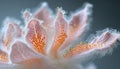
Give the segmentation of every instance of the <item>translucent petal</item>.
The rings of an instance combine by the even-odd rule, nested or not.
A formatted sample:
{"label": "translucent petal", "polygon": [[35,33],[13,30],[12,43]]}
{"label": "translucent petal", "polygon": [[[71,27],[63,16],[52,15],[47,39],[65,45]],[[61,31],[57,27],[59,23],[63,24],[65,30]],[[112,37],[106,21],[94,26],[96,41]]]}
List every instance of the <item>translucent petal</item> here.
{"label": "translucent petal", "polygon": [[[21,37],[22,30],[20,28],[17,21],[11,19],[7,19],[6,21],[5,19],[5,24],[6,24],[4,28],[2,29],[5,31],[1,31],[4,33],[2,35],[4,36],[2,37],[3,39],[2,38],[3,44],[4,46],[9,47],[10,43],[15,39]],[[7,28],[6,29],[6,27],[7,27]]]}
{"label": "translucent petal", "polygon": [[57,56],[57,54],[58,50],[62,45],[67,37],[67,23],[64,18],[64,16],[62,10],[59,9],[58,12],[57,18],[55,22],[55,36],[53,44],[51,50],[52,56],[53,54],[56,58]]}
{"label": "translucent petal", "polygon": [[30,43],[32,49],[33,49],[38,52],[40,53],[38,54],[44,54],[45,56],[46,52],[46,45],[47,39],[46,35],[47,37],[45,30],[40,26],[40,22],[36,19],[32,19],[29,23],[28,26],[28,30],[29,28],[27,35],[26,34],[26,39],[28,42],[29,43]]}
{"label": "translucent petal", "polygon": [[37,11],[33,14],[33,18],[34,17],[38,19],[43,21],[43,25],[47,28],[47,27],[51,27],[49,26],[53,24],[53,18],[51,14],[51,12],[48,7],[46,3],[44,3],[43,2],[42,7],[38,8]]}
{"label": "translucent petal", "polygon": [[[33,59],[37,58],[35,59],[39,58],[40,60],[40,57],[31,49],[25,44],[24,43],[20,41],[17,41],[13,44],[11,54],[10,53],[10,58],[12,63],[18,63],[16,64],[21,63],[24,64],[25,63],[25,61],[32,59]],[[31,61],[27,62],[29,63]],[[23,63],[23,62],[24,62],[24,63]]]}
{"label": "translucent petal", "polygon": [[9,62],[8,58],[8,54],[0,49],[0,64],[7,64]]}
{"label": "translucent petal", "polygon": [[61,50],[64,49],[70,45],[68,44],[70,44],[75,40],[76,40],[86,31],[89,24],[90,8],[91,10],[92,5],[90,4],[86,4],[83,9],[81,9],[78,13],[74,14],[71,21],[70,20],[69,29],[68,33],[69,32],[67,39],[66,40],[66,41],[61,48]]}
{"label": "translucent petal", "polygon": [[65,55],[66,58],[70,58],[77,57],[78,58],[86,56],[88,57],[88,55],[91,56],[98,55],[99,53],[99,56],[103,56],[107,53],[110,53],[115,46],[114,44],[115,44],[120,37],[120,33],[112,31],[110,33],[109,29],[108,31],[106,31],[102,34],[94,39],[93,38],[93,42],[92,40],[91,43],[82,44],[82,43],[77,45],[69,50],[67,54],[68,55]]}

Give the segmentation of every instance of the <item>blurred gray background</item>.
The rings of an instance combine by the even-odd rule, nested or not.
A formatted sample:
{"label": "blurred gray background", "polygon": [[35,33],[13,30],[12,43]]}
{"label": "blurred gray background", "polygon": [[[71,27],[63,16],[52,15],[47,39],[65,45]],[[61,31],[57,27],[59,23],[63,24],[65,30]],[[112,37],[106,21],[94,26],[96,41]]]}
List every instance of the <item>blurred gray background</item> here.
{"label": "blurred gray background", "polygon": [[[82,7],[81,6],[86,2],[90,2],[89,3],[93,4],[93,12],[92,16],[93,20],[91,24],[89,32],[93,34],[95,34],[95,31],[101,30],[107,28],[107,27],[110,28],[116,29],[120,31],[120,4],[119,0],[46,0],[46,3],[47,1],[49,6],[55,13],[56,7],[64,7],[62,8],[68,12],[68,13],[73,12],[78,9]],[[7,16],[14,17],[20,20],[22,20],[20,11],[27,9],[26,8],[34,9],[39,6],[41,2],[45,2],[45,0],[0,0],[0,26],[2,22],[6,17]],[[120,69],[120,44],[118,47],[114,49],[114,52],[110,55],[105,56],[105,57],[94,60],[94,61],[96,64],[98,68],[99,69]]]}

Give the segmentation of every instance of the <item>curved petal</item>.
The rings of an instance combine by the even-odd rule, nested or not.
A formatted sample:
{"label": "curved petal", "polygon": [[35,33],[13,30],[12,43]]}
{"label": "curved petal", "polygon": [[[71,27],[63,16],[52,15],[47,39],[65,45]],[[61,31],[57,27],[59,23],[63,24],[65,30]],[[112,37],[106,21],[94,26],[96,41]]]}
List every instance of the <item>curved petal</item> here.
{"label": "curved petal", "polygon": [[31,44],[31,48],[40,53],[40,54],[44,54],[45,56],[46,52],[46,48],[47,44],[46,46],[47,39],[46,35],[47,37],[45,30],[40,26],[40,22],[36,19],[31,19],[28,25],[28,31],[26,36],[26,40]]}
{"label": "curved petal", "polygon": [[[2,39],[4,46],[8,47],[12,41],[16,38],[21,37],[21,31],[22,31],[18,25],[18,24],[15,20],[9,19],[5,21],[6,24],[4,29],[3,27],[3,31],[4,30],[2,35],[4,36],[2,38],[3,40]],[[7,27],[7,28],[6,29],[6,27]]]}
{"label": "curved petal", "polygon": [[58,49],[62,46],[62,45],[67,37],[67,23],[64,18],[63,11],[60,9],[58,9],[58,13],[57,18],[55,22],[55,36],[53,44],[51,48],[51,52],[53,56],[54,55],[56,58],[57,56]]}
{"label": "curved petal", "polygon": [[65,43],[64,44],[61,49],[61,50],[64,49],[69,46],[69,44],[75,40],[76,40],[85,32],[87,28],[86,28],[89,24],[88,25],[89,19],[90,12],[89,14],[90,10],[90,8],[93,6],[90,4],[86,4],[84,8],[80,11],[78,13],[74,14],[71,21],[70,20],[69,29],[69,33]]}
{"label": "curved petal", "polygon": [[42,5],[43,6],[37,9],[37,10],[33,15],[33,17],[38,18],[38,19],[43,21],[43,25],[47,28],[47,27],[51,27],[49,26],[53,24],[53,18],[49,9],[47,5],[47,3],[43,3]]}
{"label": "curved petal", "polygon": [[8,58],[8,54],[0,49],[0,64],[7,64],[9,62]]}
{"label": "curved petal", "polygon": [[27,8],[23,13],[22,11],[23,17],[26,22],[30,20],[28,19],[30,19],[32,14],[31,13]]}
{"label": "curved petal", "polygon": [[[101,36],[97,37],[92,41],[90,42],[92,43],[84,44],[79,44],[73,48],[72,49],[71,48],[69,52],[68,50],[68,52],[65,56],[65,58],[73,58],[71,57],[75,56],[79,58],[81,56],[79,55],[84,56],[82,57],[89,55],[90,56],[94,55],[92,56],[99,54],[100,57],[100,55],[103,56],[107,53],[110,53],[115,46],[116,41],[119,39],[120,39],[120,33],[115,32],[111,31],[111,33],[108,29],[108,31],[105,31]],[[94,54],[90,54],[93,52],[94,52]]]}
{"label": "curved petal", "polygon": [[20,41],[17,41],[13,44],[11,52],[10,57],[12,63],[24,63],[22,62],[26,63],[24,61],[32,59],[40,58],[36,53],[25,44],[24,43]]}

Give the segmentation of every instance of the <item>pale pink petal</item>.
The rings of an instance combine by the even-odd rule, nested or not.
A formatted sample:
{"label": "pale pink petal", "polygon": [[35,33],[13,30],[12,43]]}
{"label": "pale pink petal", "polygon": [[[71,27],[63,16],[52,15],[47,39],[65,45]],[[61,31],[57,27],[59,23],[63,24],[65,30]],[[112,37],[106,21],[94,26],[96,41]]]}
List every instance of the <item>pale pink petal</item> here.
{"label": "pale pink petal", "polygon": [[0,48],[0,64],[8,64],[9,60],[8,59],[8,54],[2,50]]}
{"label": "pale pink petal", "polygon": [[80,39],[80,36],[86,31],[89,24],[88,21],[89,23],[90,10],[92,6],[93,5],[87,4],[86,4],[84,8],[78,12],[79,13],[74,14],[72,20],[70,21],[69,28],[69,33],[65,43],[64,44],[61,49],[61,50],[64,49],[69,46],[69,44],[73,42],[75,40]]}
{"label": "pale pink petal", "polygon": [[33,59],[37,59],[41,57],[37,57],[39,56],[31,49],[25,44],[24,43],[20,41],[17,41],[13,44],[11,52],[10,57],[12,63],[19,63],[29,60]]}
{"label": "pale pink petal", "polygon": [[57,54],[58,50],[62,45],[67,37],[67,25],[68,25],[64,18],[64,15],[62,10],[60,9],[58,9],[58,12],[57,17],[55,23],[55,35],[53,44],[51,48],[51,52],[53,56],[57,57]]}
{"label": "pale pink petal", "polygon": [[88,58],[88,54],[90,56],[94,55],[92,56],[99,54],[99,56],[103,56],[107,53],[110,53],[115,46],[116,43],[119,38],[120,40],[120,33],[113,31],[115,30],[111,31],[108,30],[104,32],[101,36],[98,36],[94,39],[96,40],[91,41],[91,43],[82,44],[82,43],[77,45],[74,47],[69,50],[71,51],[67,51],[69,52],[65,55],[66,58],[70,58],[77,57],[77,58],[87,56]]}
{"label": "pale pink petal", "polygon": [[[21,35],[22,31],[18,25],[17,21],[10,19],[12,20],[9,19],[5,21],[5,25],[6,23],[5,28],[2,29],[5,30],[1,32],[3,32],[2,37],[3,35],[2,39],[3,43],[4,46],[9,47],[10,43],[15,39],[21,37]],[[7,29],[6,27],[7,25]]]}
{"label": "pale pink petal", "polygon": [[26,22],[30,20],[28,19],[30,19],[32,14],[30,12],[27,8],[23,13],[22,11],[23,17],[24,18]]}
{"label": "pale pink petal", "polygon": [[38,19],[43,21],[43,25],[47,28],[47,27],[51,27],[49,26],[53,24],[53,18],[49,9],[50,8],[48,8],[46,3],[44,3],[43,2],[42,7],[38,8],[37,10],[33,15],[33,17],[38,18]]}
{"label": "pale pink petal", "polygon": [[42,27],[41,25],[40,27],[40,22],[36,19],[31,19],[29,22],[28,27],[28,31],[26,37],[27,42],[30,43],[32,49],[33,49],[38,52],[40,53],[38,54],[44,54],[45,56],[46,52],[46,48],[47,44],[46,46],[47,39],[46,35],[47,36],[45,31]]}

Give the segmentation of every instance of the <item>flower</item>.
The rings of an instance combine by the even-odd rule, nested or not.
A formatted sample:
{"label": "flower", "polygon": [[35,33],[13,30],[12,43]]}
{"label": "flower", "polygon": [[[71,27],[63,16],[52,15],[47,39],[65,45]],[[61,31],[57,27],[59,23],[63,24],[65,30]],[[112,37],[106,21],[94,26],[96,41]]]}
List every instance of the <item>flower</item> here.
{"label": "flower", "polygon": [[65,18],[65,11],[64,11],[60,8],[57,9],[57,15],[54,16],[48,7],[46,3],[43,3],[41,7],[36,10],[36,11],[32,13],[28,10],[23,11],[24,25],[22,25],[16,20],[11,18],[7,18],[4,22],[4,27],[2,28],[0,40],[0,64],[4,64],[4,65],[8,64],[7,66],[9,67],[8,65],[12,65],[16,68],[25,67],[25,69],[72,69],[80,69],[82,66],[82,62],[84,62],[96,55],[97,56],[103,56],[107,53],[110,53],[115,46],[115,44],[120,37],[120,33],[114,30],[105,29],[100,35],[96,35],[93,39],[83,43],[84,42],[75,43],[78,39],[79,41],[86,30],[87,32],[86,28],[89,26],[90,20],[90,10],[92,7],[92,5],[88,3],[79,11],[72,15],[71,19],[69,19],[69,20]]}

